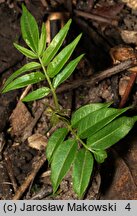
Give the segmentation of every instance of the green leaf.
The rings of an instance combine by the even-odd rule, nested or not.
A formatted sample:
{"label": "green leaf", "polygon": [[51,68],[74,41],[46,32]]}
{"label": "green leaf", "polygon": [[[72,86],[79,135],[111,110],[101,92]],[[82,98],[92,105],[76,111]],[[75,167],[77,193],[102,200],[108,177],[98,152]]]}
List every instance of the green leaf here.
{"label": "green leaf", "polygon": [[48,47],[44,53],[43,56],[42,60],[45,66],[49,65],[48,64],[54,57],[61,46],[67,34],[72,20],[70,19],[66,24],[58,33],[53,39]]}
{"label": "green leaf", "polygon": [[72,179],[73,177],[73,186],[74,190],[78,195],[81,199],[83,196],[83,195],[85,192],[89,183],[92,171],[93,171],[93,166],[94,160],[92,155],[91,152],[85,149],[80,149],[77,153],[74,161],[73,168]]}
{"label": "green leaf", "polygon": [[84,139],[88,137],[93,135],[94,134],[99,130],[112,121],[117,117],[129,109],[130,107],[121,109],[109,108],[103,108],[92,113],[87,116],[82,120],[81,121],[78,126],[78,132],[77,132],[80,138]]}
{"label": "green leaf", "polygon": [[38,45],[38,56],[44,55],[43,54],[43,53],[46,47],[46,27],[44,22],[42,25],[42,26],[40,39]]}
{"label": "green leaf", "polygon": [[14,44],[15,48],[19,50],[17,51],[19,51],[24,55],[27,57],[31,58],[32,59],[37,59],[38,58],[36,54],[30,50],[15,43]]}
{"label": "green leaf", "polygon": [[69,131],[65,128],[60,128],[56,130],[51,136],[48,141],[48,143],[46,149],[46,156],[49,162],[51,162],[52,157],[55,152],[57,148],[64,140],[68,132]]}
{"label": "green leaf", "polygon": [[39,34],[38,26],[36,21],[34,17],[32,15],[23,4],[22,7],[23,12],[21,18],[21,29],[23,38],[26,43],[32,50],[37,52],[38,48]]}
{"label": "green leaf", "polygon": [[84,55],[83,53],[82,55],[81,55],[75,59],[70,62],[62,71],[63,72],[61,72],[54,78],[53,83],[53,87],[56,88],[70,76],[73,72],[81,59]]}
{"label": "green leaf", "polygon": [[12,81],[17,77],[27,71],[28,71],[40,68],[41,66],[39,63],[35,62],[31,62],[27,64],[26,64],[22,67],[13,73],[6,81],[4,85],[4,88]]}
{"label": "green leaf", "polygon": [[55,193],[57,189],[63,178],[69,170],[74,159],[77,149],[77,142],[74,140],[69,139],[69,140],[66,141],[60,144],[55,153],[52,160],[51,167],[51,180],[53,188],[53,192]]}
{"label": "green leaf", "polygon": [[8,92],[8,91],[18,89],[29,85],[30,84],[34,84],[39,82],[45,79],[45,76],[40,72],[32,72],[32,73],[24,75],[18,78],[13,81],[8,85],[7,85],[3,91],[3,93]]}
{"label": "green leaf", "polygon": [[68,60],[73,52],[81,37],[81,33],[76,39],[75,37],[75,40],[68,45],[51,61],[53,62],[50,62],[47,68],[47,72],[48,76],[52,78],[57,74],[58,74]]}
{"label": "green leaf", "polygon": [[105,150],[101,149],[100,150],[96,150],[94,153],[95,160],[99,163],[103,163],[104,161],[107,157],[107,152]]}
{"label": "green leaf", "polygon": [[94,112],[100,109],[105,107],[109,107],[112,103],[93,103],[91,104],[85,105],[76,110],[72,115],[71,122],[72,127],[74,128],[78,127],[78,125],[82,119],[83,119],[87,116],[92,113],[94,114]]}
{"label": "green leaf", "polygon": [[126,136],[133,126],[135,122],[137,119],[136,118],[126,117],[125,116],[117,119],[110,123],[93,135],[87,139],[87,147],[91,149],[92,150],[102,150],[106,149],[110,147],[116,143],[121,139]]}
{"label": "green leaf", "polygon": [[26,102],[31,101],[37,100],[42,98],[46,96],[50,93],[50,89],[46,87],[43,87],[38,89],[34,91],[33,91],[30,93],[25,97],[24,97],[22,101]]}

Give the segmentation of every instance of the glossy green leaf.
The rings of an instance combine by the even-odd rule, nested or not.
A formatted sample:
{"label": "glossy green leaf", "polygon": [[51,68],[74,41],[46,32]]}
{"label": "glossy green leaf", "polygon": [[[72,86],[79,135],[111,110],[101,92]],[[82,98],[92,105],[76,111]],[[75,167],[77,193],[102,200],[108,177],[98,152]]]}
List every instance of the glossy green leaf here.
{"label": "glossy green leaf", "polygon": [[137,119],[136,118],[126,117],[125,116],[117,119],[110,123],[93,135],[87,139],[87,144],[88,148],[95,150],[102,150],[106,149],[110,147],[116,143],[121,139],[126,136],[133,126],[135,122]]}
{"label": "glossy green leaf", "polygon": [[26,64],[25,65],[13,73],[6,81],[4,85],[4,88],[12,81],[20,75],[23,74],[23,73],[28,71],[37,69],[41,67],[41,65],[39,63],[35,62],[31,62]]}
{"label": "glossy green leaf", "polygon": [[99,163],[103,163],[107,157],[107,152],[105,150],[101,149],[100,150],[96,150],[94,153],[95,160]]}
{"label": "glossy green leaf", "polygon": [[37,100],[42,98],[46,96],[50,93],[50,89],[46,87],[43,87],[38,89],[34,91],[33,91],[30,93],[25,97],[24,97],[22,101],[26,102],[31,101]]}
{"label": "glossy green leaf", "polygon": [[94,134],[106,125],[112,121],[120,115],[125,112],[129,109],[129,107],[127,108],[120,109],[110,108],[103,108],[92,113],[87,116],[79,123],[78,128],[78,132],[77,132],[80,138],[84,139],[88,137],[93,135]]}
{"label": "glossy green leaf", "polygon": [[8,92],[8,91],[18,89],[26,86],[30,84],[34,84],[39,82],[45,79],[45,76],[40,72],[32,72],[32,73],[24,75],[18,78],[13,81],[8,85],[7,85],[3,91],[3,93]]}
{"label": "glossy green leaf", "polygon": [[36,21],[34,17],[32,15],[23,4],[22,7],[23,12],[21,18],[21,29],[23,38],[26,43],[32,50],[37,52],[38,48],[39,34],[38,26]]}
{"label": "glossy green leaf", "polygon": [[48,76],[52,78],[60,72],[60,71],[68,60],[73,52],[81,37],[81,33],[77,38],[63,49],[52,61],[53,62],[50,62],[47,68],[47,72]]}
{"label": "glossy green leaf", "polygon": [[74,190],[78,195],[81,199],[82,198],[88,186],[90,180],[91,174],[93,170],[93,166],[94,160],[92,155],[91,152],[85,149],[80,149],[77,153],[74,161],[73,168],[72,179],[73,177],[73,186]]}
{"label": "glossy green leaf", "polygon": [[45,66],[49,65],[48,64],[54,57],[61,46],[67,34],[72,20],[70,19],[65,25],[57,34],[53,39],[48,47],[44,53],[43,56],[42,60]]}
{"label": "glossy green leaf", "polygon": [[19,51],[24,55],[29,58],[33,59],[37,59],[38,58],[36,54],[32,51],[15,43],[14,44],[15,48],[19,50],[17,51]]}
{"label": "glossy green leaf", "polygon": [[51,136],[48,141],[48,143],[46,149],[46,156],[49,162],[51,162],[52,157],[55,152],[57,148],[64,140],[68,132],[69,131],[65,128],[60,128],[56,130]]}
{"label": "glossy green leaf", "polygon": [[94,112],[100,109],[105,107],[109,107],[112,103],[93,103],[91,104],[85,105],[76,110],[72,115],[71,122],[72,127],[76,127],[74,128],[78,127],[78,125],[80,122],[82,120],[87,116],[92,113],[94,114]]}
{"label": "glossy green leaf", "polygon": [[53,83],[53,87],[56,88],[67,79],[68,79],[68,78],[73,72],[81,59],[84,55],[83,53],[82,55],[81,55],[75,59],[70,62],[58,75],[54,78]]}
{"label": "glossy green leaf", "polygon": [[46,27],[44,22],[42,25],[42,26],[40,39],[38,45],[38,56],[44,55],[43,54],[43,53],[46,47]]}
{"label": "glossy green leaf", "polygon": [[52,160],[51,167],[51,180],[53,188],[53,192],[55,193],[57,189],[63,178],[69,170],[74,160],[77,149],[77,142],[74,140],[69,139],[69,140],[66,141],[60,144],[55,153]]}

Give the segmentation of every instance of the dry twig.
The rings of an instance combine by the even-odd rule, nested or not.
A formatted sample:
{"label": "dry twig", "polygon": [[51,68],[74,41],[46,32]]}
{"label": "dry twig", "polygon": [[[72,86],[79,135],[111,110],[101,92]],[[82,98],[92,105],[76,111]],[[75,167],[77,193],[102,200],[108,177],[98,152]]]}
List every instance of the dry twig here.
{"label": "dry twig", "polygon": [[87,13],[82,11],[74,10],[74,11],[76,15],[91,19],[92,20],[104,23],[106,23],[113,26],[117,26],[118,25],[118,21],[115,19],[110,19],[112,18],[109,19],[105,17],[98,15],[90,13]]}
{"label": "dry twig", "polygon": [[134,63],[132,59],[129,59],[125,61],[106,70],[100,72],[92,76],[87,79],[81,79],[73,81],[73,83],[69,84],[65,84],[61,86],[61,87],[57,89],[57,93],[60,93],[66,91],[75,89],[79,87],[80,86],[92,86],[101,81],[112,76],[125,70],[129,68],[134,66]]}

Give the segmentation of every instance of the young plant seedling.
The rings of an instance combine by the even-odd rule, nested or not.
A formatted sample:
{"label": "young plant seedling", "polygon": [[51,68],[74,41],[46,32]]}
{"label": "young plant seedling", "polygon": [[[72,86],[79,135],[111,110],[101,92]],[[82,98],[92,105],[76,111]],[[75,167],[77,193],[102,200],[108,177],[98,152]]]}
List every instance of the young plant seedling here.
{"label": "young plant seedling", "polygon": [[3,93],[16,89],[22,88],[32,84],[38,83],[44,80],[47,80],[48,86],[44,86],[28,94],[23,100],[25,102],[37,100],[47,96],[50,92],[53,96],[54,104],[54,108],[53,112],[54,116],[64,123],[65,126],[56,130],[49,139],[46,150],[46,156],[51,167],[51,179],[54,193],[56,192],[62,180],[72,166],[72,173],[73,187],[79,198],[83,198],[86,190],[90,182],[95,159],[98,163],[103,163],[107,156],[107,149],[109,148],[129,133],[134,124],[137,120],[137,116],[133,117],[128,117],[121,115],[126,112],[130,107],[121,109],[112,108],[110,107],[111,103],[98,103],[88,104],[83,106],[74,112],[72,116],[70,116],[70,121],[64,116],[60,108],[56,91],[57,87],[67,79],[73,72],[82,58],[83,54],[72,60],[67,63],[78,43],[81,37],[81,34],[76,37],[73,41],[60,51],[59,50],[68,32],[71,22],[71,18],[66,24],[52,40],[48,47],[46,47],[46,33],[45,24],[42,24],[41,33],[39,36],[39,30],[35,19],[23,4],[22,8],[23,10],[21,20],[21,26],[22,36],[28,47],[26,48],[15,43],[14,46],[23,54],[31,60],[31,61],[15,72],[7,79],[2,90]]}

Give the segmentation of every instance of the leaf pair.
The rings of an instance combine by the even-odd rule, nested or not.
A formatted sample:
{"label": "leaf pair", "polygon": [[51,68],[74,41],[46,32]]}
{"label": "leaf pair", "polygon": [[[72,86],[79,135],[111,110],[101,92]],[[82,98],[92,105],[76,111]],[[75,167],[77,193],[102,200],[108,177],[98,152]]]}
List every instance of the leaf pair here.
{"label": "leaf pair", "polygon": [[70,62],[57,76],[53,79],[53,86],[55,89],[62,83],[70,77],[70,76],[73,72],[84,55],[83,53],[82,55],[81,55],[75,59]]}
{"label": "leaf pair", "polygon": [[95,111],[95,112],[88,115],[82,120],[80,121],[78,126],[78,130],[77,132],[80,138],[84,139],[89,137],[90,136],[94,135],[98,131],[111,122],[120,115],[129,109],[130,108],[118,109],[120,110],[113,108],[104,107],[99,110]]}
{"label": "leaf pair", "polygon": [[[22,67],[13,73],[6,81],[4,85],[3,89],[16,78],[24,73],[28,71],[37,69],[41,68],[41,67],[40,63],[35,62],[31,62],[27,64],[26,64]],[[9,91],[9,90],[10,89],[6,90]],[[5,89],[4,93],[6,91]]]}
{"label": "leaf pair", "polygon": [[[23,11],[23,15],[22,15],[21,19],[22,35],[24,40],[31,49],[31,50],[28,49],[22,46],[17,44],[18,43],[14,43],[15,48],[22,53],[22,54],[31,59],[37,59],[43,54],[46,47],[46,28],[44,23],[42,24],[41,35],[39,40],[37,42],[37,38],[33,37],[33,35],[33,33],[35,37],[35,32],[33,32],[34,28],[33,27],[34,25],[36,29],[38,29],[38,27],[36,21],[32,15],[31,15],[27,9],[25,9],[26,12]],[[32,26],[30,25],[26,25],[26,23],[24,23],[26,19],[26,16],[28,20],[32,18],[34,22],[34,24],[32,22]],[[31,34],[32,38],[29,38],[29,34],[30,36]],[[32,42],[35,41],[36,41],[36,43]],[[37,47],[36,45],[37,43]]]}
{"label": "leaf pair", "polygon": [[69,131],[65,128],[60,128],[55,131],[49,139],[46,151],[46,155],[48,160],[51,165],[51,179],[53,187],[55,193],[57,189],[62,180],[69,170],[72,165],[73,169],[73,185],[75,192],[80,196],[78,197],[82,197],[86,189],[89,182],[93,167],[93,157],[91,153],[83,148],[83,149],[78,150],[78,144],[76,140],[74,139],[69,139],[65,141],[64,140],[68,132]]}
{"label": "leaf pair", "polygon": [[125,117],[121,117],[113,121],[106,126],[104,127],[96,133],[91,136],[87,139],[87,145],[90,149],[97,150],[104,150],[110,147],[116,143],[121,139],[126,136],[133,126],[136,121],[136,119],[131,117],[127,117],[123,116]]}
{"label": "leaf pair", "polygon": [[34,84],[39,82],[45,79],[45,77],[43,73],[39,72],[33,72],[29,74],[27,74],[16,79],[5,87],[3,90],[3,93],[7,92],[11,90],[22,88],[28,86],[30,84]]}
{"label": "leaf pair", "polygon": [[[27,86],[30,84],[38,83],[39,82],[45,79],[45,76],[40,72],[35,72],[28,74],[25,75],[21,77],[17,78],[17,77],[26,72],[30,70],[33,70],[41,68],[41,66],[39,63],[35,62],[31,62],[27,64],[26,64],[21,68],[16,71],[9,77],[5,83],[4,87],[3,88],[3,93],[8,92],[8,91],[16,89]],[[30,94],[23,98],[23,101],[33,101],[42,98],[46,96],[50,93],[50,89],[46,87],[42,87],[30,93]],[[16,78],[18,79],[15,79]]]}

